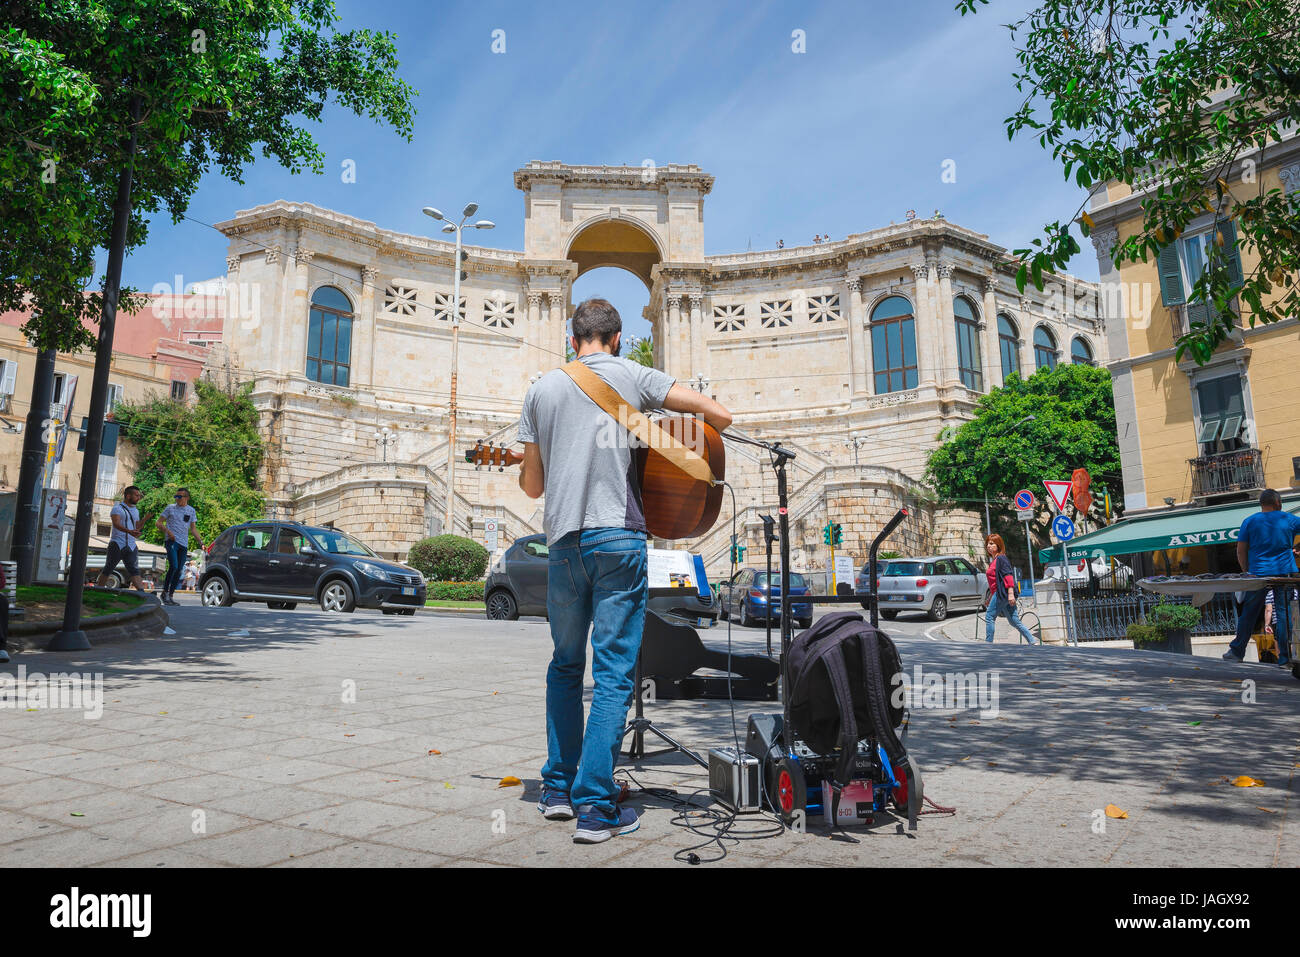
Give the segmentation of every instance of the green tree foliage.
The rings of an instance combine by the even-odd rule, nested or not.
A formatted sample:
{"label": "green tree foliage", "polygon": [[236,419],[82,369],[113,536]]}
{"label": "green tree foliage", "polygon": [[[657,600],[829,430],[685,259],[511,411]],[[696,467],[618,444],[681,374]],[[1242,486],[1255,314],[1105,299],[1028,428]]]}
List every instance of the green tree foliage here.
{"label": "green tree foliage", "polygon": [[[393,35],[366,30],[336,31],[339,17],[331,0],[61,0],[37,3],[26,0],[0,0],[0,275],[0,309],[30,307],[35,311],[24,330],[39,347],[73,351],[94,345],[94,337],[81,321],[98,319],[99,295],[82,291],[93,279],[95,249],[107,244],[119,174],[125,166],[133,99],[141,98],[128,251],[146,242],[148,218],[165,210],[176,220],[182,218],[202,176],[214,168],[237,183],[258,152],[292,171],[324,172],[324,154],[300,121],[319,121],[330,102],[387,124],[409,141],[413,129],[412,88],[395,77],[397,58]],[[142,301],[135,297],[123,303],[128,310]]]}
{"label": "green tree foliage", "polygon": [[423,539],[414,544],[409,553],[407,563],[418,570],[430,581],[456,582],[473,581],[483,578],[489,557],[487,549],[471,539],[451,534],[444,534]]}
{"label": "green tree foliage", "polygon": [[[1300,17],[1294,0],[1047,0],[1009,26],[1020,68],[1012,77],[1025,100],[1005,122],[1009,138],[1028,132],[1081,187],[1116,180],[1139,190],[1154,168],[1163,184],[1140,197],[1143,227],[1114,247],[1114,264],[1148,260],[1179,236],[1193,220],[1209,212],[1234,223],[1240,248],[1257,254],[1259,264],[1247,275],[1239,275],[1223,241],[1188,301],[1209,306],[1178,343],[1179,359],[1186,352],[1203,364],[1239,321],[1228,304],[1236,296],[1249,308],[1251,325],[1300,316],[1300,256],[1294,200],[1278,188],[1266,190],[1255,170],[1282,138],[1286,128],[1300,122]],[[1043,289],[1042,273],[1062,269],[1081,247],[1069,230],[1075,216],[1085,237],[1093,225],[1082,205],[1069,220],[1050,223],[1030,247],[1014,251],[1022,260],[1017,280],[1022,292],[1028,279]],[[964,16],[989,0],[960,0],[956,7]],[[1233,166],[1242,154],[1255,150],[1254,167]]]}
{"label": "green tree foliage", "polygon": [[202,380],[195,382],[197,400],[192,406],[157,394],[141,403],[118,403],[112,416],[121,426],[121,437],[139,451],[139,462],[133,482],[145,493],[138,509],[145,522],[144,540],[161,544],[164,536],[155,526],[164,506],[172,503],[176,489],[183,486],[190,490],[190,503],[197,513],[199,530],[205,544],[230,525],[264,517],[264,502],[258,487],[258,472],[263,456],[263,445],[258,430],[258,414],[250,398],[251,384],[229,392]]}
{"label": "green tree foliage", "polygon": [[654,363],[653,342],[650,337],[633,338],[626,356],[629,360],[647,367],[653,367]]}
{"label": "green tree foliage", "polygon": [[[1104,484],[1114,502],[1121,501],[1120,462],[1111,378],[1107,370],[1085,365],[1062,365],[1053,370],[1040,370],[1027,379],[1012,375],[1003,387],[986,394],[976,407],[975,418],[957,428],[940,432],[940,445],[928,457],[926,479],[942,499],[976,509],[986,493],[991,506],[1006,516],[1010,497],[1023,487],[1033,491],[1043,506],[1045,479],[1069,480],[1075,468],[1086,467],[1093,479],[1094,493]],[[1035,524],[1038,535],[1045,535],[1051,518],[1044,506]],[[1004,521],[995,531],[1018,531],[1012,523]],[[1102,516],[1100,507],[1092,511],[1094,521]],[[1009,547],[1018,540],[1007,538]],[[1022,422],[1030,414],[1034,420]]]}

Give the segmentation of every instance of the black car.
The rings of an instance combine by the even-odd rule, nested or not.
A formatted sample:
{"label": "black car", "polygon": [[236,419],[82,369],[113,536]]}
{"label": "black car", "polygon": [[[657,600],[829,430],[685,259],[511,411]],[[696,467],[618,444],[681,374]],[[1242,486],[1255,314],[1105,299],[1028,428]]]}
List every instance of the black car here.
{"label": "black car", "polygon": [[259,601],[279,610],[291,610],[300,602],[318,602],[324,611],[351,612],[357,607],[381,609],[387,614],[413,615],[425,602],[427,589],[422,574],[413,568],[379,558],[368,546],[337,530],[286,522],[264,521],[241,524],[225,530],[207,550],[207,560],[198,586],[204,606],[228,606],[238,601]]}
{"label": "black car", "polygon": [[[547,592],[549,554],[544,535],[539,534],[518,539],[490,569],[485,582],[484,598],[487,618],[495,620],[514,620],[522,616],[547,616],[546,598]],[[717,621],[717,604],[711,593],[704,596],[689,594],[656,597],[648,600],[647,608],[676,623],[683,623],[696,628],[711,628]],[[707,582],[702,565],[696,560],[697,580]]]}

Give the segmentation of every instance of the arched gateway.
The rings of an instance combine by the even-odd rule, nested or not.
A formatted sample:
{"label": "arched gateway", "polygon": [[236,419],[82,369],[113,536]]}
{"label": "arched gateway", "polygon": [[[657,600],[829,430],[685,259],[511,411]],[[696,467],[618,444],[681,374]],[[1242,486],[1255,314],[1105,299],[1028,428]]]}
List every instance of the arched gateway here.
{"label": "arched gateway", "polygon": [[[225,343],[211,361],[236,365],[252,380],[269,448],[264,473],[268,501],[277,512],[353,530],[382,551],[401,556],[413,541],[441,525],[452,314],[460,314],[459,436],[512,443],[520,402],[533,378],[563,363],[572,283],[583,272],[606,265],[626,269],[646,282],[656,365],[707,390],[736,413],[736,427],[776,437],[799,452],[791,479],[796,563],[808,571],[822,563],[819,528],[829,516],[843,523],[848,551],[861,554],[885,515],[903,501],[920,507],[903,532],[903,547],[968,551],[978,543],[975,517],[933,516],[915,493],[938,430],[966,419],[983,392],[1001,385],[1008,362],[1032,370],[1032,343],[999,335],[999,325],[1050,330],[1055,342],[1081,342],[1099,364],[1105,361],[1095,284],[1057,276],[1046,290],[1019,295],[1003,249],[986,236],[938,217],[885,226],[825,242],[734,254],[704,255],[704,205],[715,179],[695,165],[604,167],[533,161],[513,173],[523,197],[524,250],[469,247],[460,302],[452,303],[454,245],[439,239],[402,233],[310,204],[279,201],[240,212],[220,226],[229,238]],[[482,521],[495,517],[508,539],[540,527],[540,511],[516,487],[513,474],[457,471],[456,531],[481,537]],[[764,463],[739,448],[729,464],[744,534],[753,544],[773,495]],[[347,306],[349,337],[335,335],[326,367],[310,316],[322,296]],[[730,522],[697,544],[714,572],[724,571]],[[398,436],[383,463],[373,433],[385,425]]]}

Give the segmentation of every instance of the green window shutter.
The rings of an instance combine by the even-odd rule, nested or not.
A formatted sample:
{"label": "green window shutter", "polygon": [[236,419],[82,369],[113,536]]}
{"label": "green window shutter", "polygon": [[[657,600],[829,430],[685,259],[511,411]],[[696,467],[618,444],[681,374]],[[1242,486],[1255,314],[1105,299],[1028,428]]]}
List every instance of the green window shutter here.
{"label": "green window shutter", "polygon": [[1244,276],[1236,236],[1235,226],[1230,220],[1219,220],[1216,226],[1223,236],[1224,244],[1220,252],[1226,263],[1229,273],[1229,281],[1235,286],[1242,285]]}
{"label": "green window shutter", "polygon": [[1200,302],[1187,304],[1187,323],[1189,332],[1197,324],[1206,324],[1210,312],[1209,307],[1206,303]]}
{"label": "green window shutter", "polygon": [[1167,306],[1180,305],[1186,302],[1183,288],[1181,271],[1176,244],[1171,244],[1160,250],[1157,260],[1158,273],[1163,304]]}

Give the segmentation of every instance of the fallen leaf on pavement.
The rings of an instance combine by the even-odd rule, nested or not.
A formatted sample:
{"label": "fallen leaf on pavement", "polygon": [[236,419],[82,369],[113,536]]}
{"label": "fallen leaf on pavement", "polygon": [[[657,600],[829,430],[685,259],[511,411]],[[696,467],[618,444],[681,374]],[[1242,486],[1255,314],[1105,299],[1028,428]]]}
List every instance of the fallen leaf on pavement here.
{"label": "fallen leaf on pavement", "polygon": [[1107,817],[1115,819],[1127,819],[1128,815],[1127,812],[1112,804],[1108,804],[1105,808],[1105,813]]}
{"label": "fallen leaf on pavement", "polygon": [[443,786],[444,786],[445,789],[455,789],[455,787],[448,782],[444,782]]}
{"label": "fallen leaf on pavement", "polygon": [[77,817],[85,817],[84,813],[80,812],[70,812],[70,816]]}
{"label": "fallen leaf on pavement", "polygon": [[498,788],[521,786],[523,782],[519,778],[512,775],[508,775],[503,777],[498,784]]}
{"label": "fallen leaf on pavement", "polygon": [[1265,786],[1264,782],[1245,775],[1241,775],[1231,781],[1231,784],[1236,787],[1261,787]]}
{"label": "fallen leaf on pavement", "polygon": [[441,755],[442,751],[435,749],[430,749],[428,752],[429,755]]}
{"label": "fallen leaf on pavement", "polygon": [[1192,721],[1186,723],[1192,727],[1197,727],[1201,725],[1202,721]]}
{"label": "fallen leaf on pavement", "polygon": [[345,733],[344,736],[346,738],[354,737],[356,735],[353,733]]}
{"label": "fallen leaf on pavement", "polygon": [[1260,806],[1257,806],[1257,809],[1272,814],[1276,813],[1274,810]]}

